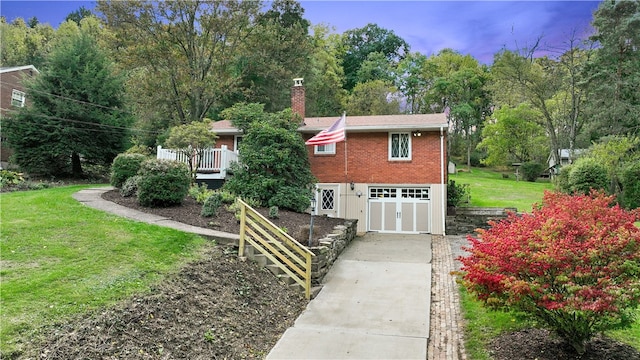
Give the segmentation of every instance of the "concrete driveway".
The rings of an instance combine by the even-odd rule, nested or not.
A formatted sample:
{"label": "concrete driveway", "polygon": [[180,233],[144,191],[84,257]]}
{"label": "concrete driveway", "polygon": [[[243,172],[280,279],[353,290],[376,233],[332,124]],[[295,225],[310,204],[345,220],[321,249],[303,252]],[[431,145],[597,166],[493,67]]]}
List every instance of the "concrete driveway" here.
{"label": "concrete driveway", "polygon": [[431,235],[372,234],[356,239],[339,258],[325,278],[323,288],[319,295],[311,301],[292,327],[287,330],[268,355],[266,359],[426,359],[429,328],[431,281]]}

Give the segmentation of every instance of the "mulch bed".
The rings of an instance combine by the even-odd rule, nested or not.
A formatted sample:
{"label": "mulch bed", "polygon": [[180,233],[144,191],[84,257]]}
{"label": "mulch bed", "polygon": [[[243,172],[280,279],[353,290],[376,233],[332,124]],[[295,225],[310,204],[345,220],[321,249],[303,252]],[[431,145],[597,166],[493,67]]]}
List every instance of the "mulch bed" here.
{"label": "mulch bed", "polygon": [[555,336],[547,330],[539,329],[525,329],[520,331],[502,334],[491,343],[489,351],[494,360],[512,360],[516,359],[523,360],[640,360],[640,352],[633,347],[604,336],[597,336],[588,343],[586,353],[581,356],[577,355],[574,349],[567,343]]}
{"label": "mulch bed", "polygon": [[[165,208],[150,208],[141,206],[135,197],[122,197],[118,190],[111,190],[102,195],[103,199],[140,211],[166,217],[179,222],[191,225],[234,234],[239,234],[240,225],[233,213],[227,211],[224,207],[218,210],[217,217],[204,217],[200,215],[202,208],[193,198],[187,197],[182,205]],[[280,209],[278,219],[268,219],[279,227],[286,229],[289,235],[304,245],[308,245],[310,215]],[[344,220],[325,216],[314,216],[313,245],[317,245],[319,239],[333,231],[334,226],[344,224]],[[268,218],[269,208],[258,208],[259,212]]]}

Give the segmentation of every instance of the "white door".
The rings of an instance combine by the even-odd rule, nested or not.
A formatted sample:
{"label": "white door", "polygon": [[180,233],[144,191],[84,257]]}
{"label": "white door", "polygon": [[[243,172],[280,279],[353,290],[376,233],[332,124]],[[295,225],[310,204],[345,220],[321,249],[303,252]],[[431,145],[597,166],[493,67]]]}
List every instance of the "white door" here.
{"label": "white door", "polygon": [[371,187],[369,191],[368,231],[373,231],[399,233],[429,233],[431,228],[429,193],[429,188],[399,188]]}
{"label": "white door", "polygon": [[318,186],[317,197],[316,199],[317,203],[316,208],[317,206],[316,215],[325,215],[331,217],[339,217],[339,190],[340,184],[318,185]]}

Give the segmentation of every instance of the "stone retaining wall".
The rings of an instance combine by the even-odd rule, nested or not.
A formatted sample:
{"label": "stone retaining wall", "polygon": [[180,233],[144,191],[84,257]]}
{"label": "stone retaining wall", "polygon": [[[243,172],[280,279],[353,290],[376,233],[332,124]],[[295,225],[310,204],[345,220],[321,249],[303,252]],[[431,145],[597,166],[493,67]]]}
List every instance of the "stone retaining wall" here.
{"label": "stone retaining wall", "polygon": [[455,209],[455,214],[446,216],[446,233],[449,235],[459,235],[474,234],[477,228],[481,228],[485,229],[489,227],[488,222],[489,220],[498,221],[506,218],[508,212],[517,212],[517,209],[513,208],[495,208],[473,207],[459,207]]}
{"label": "stone retaining wall", "polygon": [[332,233],[319,240],[319,246],[308,248],[316,255],[312,260],[312,285],[319,285],[337,258],[341,253],[355,238],[357,234],[357,225],[358,219],[352,220],[345,220],[344,225],[337,225]]}

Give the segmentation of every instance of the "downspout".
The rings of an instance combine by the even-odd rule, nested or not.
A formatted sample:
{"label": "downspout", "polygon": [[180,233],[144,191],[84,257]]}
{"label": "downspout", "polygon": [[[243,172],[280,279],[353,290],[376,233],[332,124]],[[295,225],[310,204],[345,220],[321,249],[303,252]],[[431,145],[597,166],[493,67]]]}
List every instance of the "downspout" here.
{"label": "downspout", "polygon": [[440,127],[440,150],[441,172],[441,182],[442,186],[441,193],[441,200],[442,222],[442,232],[443,236],[446,236],[446,232],[445,228],[446,224],[446,202],[445,193],[447,189],[445,182],[445,175],[444,170],[445,172],[444,159],[444,140],[443,127]]}

